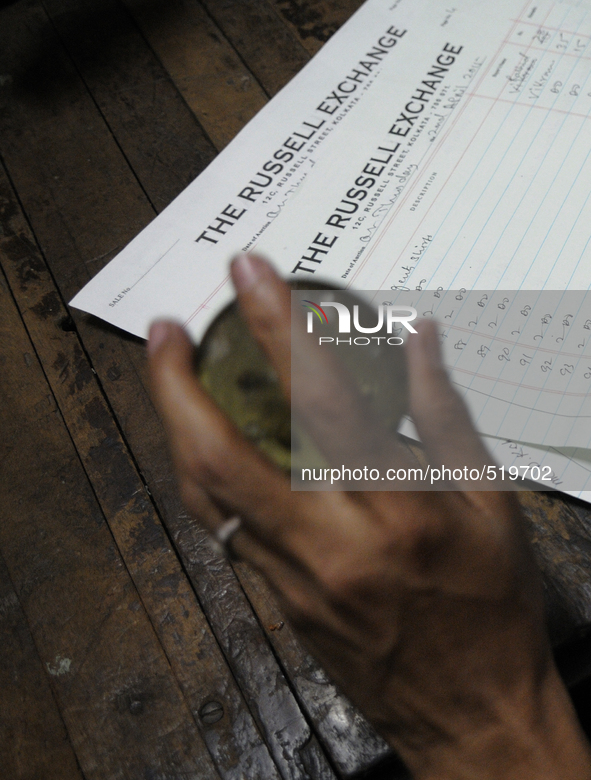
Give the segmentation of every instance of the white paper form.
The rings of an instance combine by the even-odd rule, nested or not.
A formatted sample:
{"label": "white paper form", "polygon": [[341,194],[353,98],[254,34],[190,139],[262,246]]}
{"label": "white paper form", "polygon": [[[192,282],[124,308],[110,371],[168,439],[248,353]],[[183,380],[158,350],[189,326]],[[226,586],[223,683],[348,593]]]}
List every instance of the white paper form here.
{"label": "white paper form", "polygon": [[[496,3],[461,0],[448,8],[441,2],[391,2],[370,0],[316,57],[297,80],[272,101],[192,186],[74,299],[73,304],[143,337],[151,319],[170,315],[188,324],[193,335],[199,336],[211,317],[229,297],[225,274],[227,260],[236,250],[253,247],[257,237],[279,214],[313,162],[318,170],[326,149],[346,131],[346,144],[317,178],[322,194],[320,208],[311,211],[306,230],[317,223],[322,208],[336,193],[340,199],[350,186],[347,167],[373,136],[380,146],[384,134],[375,130],[380,120],[389,129],[412,93],[444,44],[463,49],[419,123],[428,118],[415,139],[417,125],[388,170],[396,188],[382,198],[389,180],[385,176],[364,204],[373,206],[356,229],[361,241],[346,263],[327,264],[321,275],[352,282],[355,287],[426,286],[440,279],[443,286],[470,286],[475,280],[474,267],[492,272],[493,285],[485,277],[478,280],[479,287],[493,287],[509,256],[494,242],[505,233],[491,231],[471,248],[467,230],[455,218],[456,236],[445,231],[460,210],[457,199],[447,198],[450,215],[440,205],[450,191],[447,176],[456,187],[467,167],[462,148],[475,149],[488,129],[490,141],[507,138],[506,149],[517,148],[522,139],[514,112],[528,108],[527,89],[534,87],[533,111],[551,113],[569,163],[560,170],[572,170],[580,188],[587,169],[577,178],[586,161],[570,153],[587,131],[571,123],[587,117],[586,69],[567,71],[565,61],[586,65],[588,30],[586,18],[576,15],[587,2],[522,3],[517,0],[500,0]],[[552,176],[533,178],[520,199],[514,185],[531,174],[532,167],[515,165],[515,178],[505,193],[487,165],[494,156],[472,157],[462,194],[468,203],[471,228],[491,187],[504,206],[510,193],[516,213],[537,194],[536,217],[522,243],[526,245],[540,222],[555,240],[559,220],[564,235],[581,243],[579,231],[586,200],[570,213],[578,217],[577,224],[566,224],[545,196]],[[296,132],[310,137],[301,158],[293,158],[260,199],[236,220],[236,194],[253,179],[260,189],[265,178],[254,178]],[[363,78],[354,73],[365,52],[375,49],[376,34],[383,35],[384,24],[407,33]],[[365,84],[320,127],[319,105],[344,82],[342,73]],[[400,236],[397,256],[389,246],[371,258],[381,241],[370,241],[400,210],[406,197],[406,209],[395,224]],[[291,231],[289,251],[280,255],[279,267],[288,274],[302,252],[297,241],[306,231]],[[220,218],[235,223],[216,245],[194,240],[209,224],[226,229]],[[580,268],[572,242],[559,259],[561,276],[585,288],[589,285],[564,272],[567,262]],[[485,117],[481,127],[475,103],[489,102],[497,129]],[[354,128],[350,125],[361,107],[379,90],[366,116]],[[511,95],[476,90],[494,84],[518,90]],[[548,75],[539,67],[541,56],[557,55]],[[503,279],[503,287],[520,287],[530,269],[522,262],[520,284]],[[439,151],[436,169],[430,170],[428,154]],[[437,259],[431,247],[445,237]],[[561,102],[544,104],[550,90]],[[564,127],[555,120],[560,112],[569,119]],[[414,217],[429,217],[429,224],[413,221]],[[342,180],[332,177],[336,170],[346,174]],[[509,113],[499,115],[504,100]],[[487,258],[482,246],[495,251]],[[531,164],[535,151],[523,159]],[[282,219],[282,231],[292,221]],[[275,187],[289,173],[291,179]],[[445,166],[446,157],[455,164]]]}
{"label": "white paper form", "polygon": [[[395,258],[385,258],[395,249],[390,240],[393,214],[387,218],[381,232],[351,279],[362,286],[386,265],[380,286],[444,285],[472,289],[588,289],[591,279],[588,266],[591,213],[588,182],[591,171],[590,118],[591,104],[591,21],[587,13],[557,5],[548,12],[540,4],[531,19],[519,20],[483,78],[467,92],[462,119],[463,139],[456,133],[444,138],[439,151],[426,156],[425,163],[430,166],[428,177],[409,190],[407,203],[400,202],[399,211],[414,216],[415,228]],[[409,248],[420,247],[425,234],[433,237],[416,263],[416,250],[408,255]],[[438,166],[444,155],[448,165]]]}
{"label": "white paper form", "polygon": [[[587,181],[591,171],[591,20],[585,9],[562,3],[528,3],[511,19],[479,20],[478,30],[486,29],[486,36],[468,34],[476,25],[468,13],[456,23],[456,37],[441,50],[458,56],[437,84],[427,56],[423,63],[425,77],[417,81],[394,122],[373,94],[350,123],[347,136],[355,140],[337,166],[341,143],[335,145],[257,248],[284,261],[291,257],[293,276],[327,276],[359,289],[419,290],[456,287],[489,289],[588,289],[591,279],[586,259],[591,232],[591,201]],[[531,349],[539,335],[530,332],[528,338],[510,336],[511,328],[494,343],[481,338],[491,333],[488,322],[470,339],[469,316],[464,324],[450,323],[455,328],[454,349],[445,351],[447,363],[458,367],[453,379],[464,387],[467,400],[482,432],[557,446],[590,446],[588,365],[583,362],[589,345],[546,343],[548,361],[532,361]],[[583,328],[591,313],[577,306],[561,316]],[[489,350],[476,369],[463,358],[478,349]],[[547,312],[538,312],[530,320],[542,320]],[[530,348],[518,356],[513,347]]]}
{"label": "white paper form", "polygon": [[[412,0],[368,0],[292,81],[243,129],[236,138],[183,193],[73,299],[72,304],[132,333],[146,338],[150,323],[157,317],[172,317],[185,324],[194,337],[200,337],[213,316],[233,295],[228,280],[228,261],[236,252],[248,250],[281,212],[286,202],[346,125],[370,93],[380,85],[387,93],[398,71],[404,67],[409,50],[421,43],[424,8]],[[436,16],[445,19],[442,3]]]}
{"label": "white paper form", "polygon": [[544,487],[559,490],[591,503],[591,449],[542,447],[510,439],[501,439],[485,436],[484,441],[495,460],[507,469],[518,468],[520,476],[538,482]]}
{"label": "white paper form", "polygon": [[[485,7],[475,3],[454,13],[455,26],[433,32],[406,77],[397,100],[385,102],[380,94],[372,93],[352,119],[340,143],[335,144],[288,207],[286,214],[256,245],[283,264],[290,258],[295,276],[327,276],[361,289],[465,288],[470,289],[588,289],[590,278],[584,259],[588,249],[591,206],[588,182],[591,171],[591,18],[584,8],[565,3],[528,2],[509,17],[496,12],[487,19]],[[460,51],[438,78],[429,75],[439,52]],[[323,255],[313,241],[321,231],[325,248],[334,241]]]}
{"label": "white paper form", "polygon": [[[444,360],[460,392],[471,389],[473,394],[467,398],[475,424],[480,430],[492,421],[501,436],[484,436],[484,440],[494,459],[506,469],[506,476],[516,469],[520,477],[538,482],[547,489],[557,489],[591,502],[591,449],[588,442],[590,430],[589,405],[591,401],[591,294],[587,291],[508,291],[470,292],[463,289],[457,291],[359,292],[373,303],[416,307],[419,316],[440,321]],[[541,446],[532,442],[543,439],[572,442],[571,447]],[[400,432],[412,438],[418,438],[411,420],[404,420]],[[488,411],[490,420],[483,419],[482,410]]]}
{"label": "white paper form", "polygon": [[508,291],[468,292],[463,288],[458,291],[392,291],[370,294],[374,302],[410,306],[416,309],[420,317],[436,319],[440,323],[444,362],[468,404],[475,424],[481,432],[539,444],[591,448],[591,293],[584,291]]}
{"label": "white paper form", "polygon": [[[426,57],[436,56],[440,46],[456,38],[478,42],[477,28],[501,35],[511,17],[522,11],[522,0],[496,0],[493,8],[488,0],[457,0],[452,8],[440,0],[368,0],[311,61],[244,129],[214,162],[156,219],[73,299],[72,304],[135,334],[145,337],[151,320],[165,315],[183,322],[195,337],[200,337],[212,317],[231,297],[226,265],[233,254],[253,248],[292,197],[303,180],[341,135],[347,135],[350,122],[372,93],[380,93],[376,102],[388,111],[399,110]],[[358,147],[357,139],[346,140],[344,148]],[[279,264],[286,274],[290,269],[290,261]],[[482,47],[470,46],[474,56]]]}
{"label": "white paper form", "polygon": [[[546,490],[558,490],[591,503],[591,450],[580,448],[566,448],[544,447],[524,442],[511,438],[501,438],[484,435],[483,441],[494,460],[505,468],[504,479],[510,489],[512,483],[510,469],[517,469],[518,477],[539,483]],[[416,429],[408,417],[401,425],[400,432],[409,438],[418,440]]]}

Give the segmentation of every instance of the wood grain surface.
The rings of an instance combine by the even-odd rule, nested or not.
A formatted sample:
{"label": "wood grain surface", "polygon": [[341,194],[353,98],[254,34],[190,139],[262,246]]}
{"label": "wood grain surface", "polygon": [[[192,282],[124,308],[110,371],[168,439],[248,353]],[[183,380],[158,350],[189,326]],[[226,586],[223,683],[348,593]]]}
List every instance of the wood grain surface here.
{"label": "wood grain surface", "polygon": [[[213,553],[206,535],[180,505],[161,425],[150,400],[143,342],[66,306],[68,300],[207,165],[257,111],[295,74],[360,4],[359,0],[21,0],[0,10],[0,526],[0,621],[5,637],[0,655],[0,758],[3,778],[190,778],[328,780],[352,777],[387,759],[387,777],[406,776],[372,728],[337,690],[291,631],[263,580],[245,564],[233,566]],[[523,498],[532,539],[545,576],[549,620],[556,644],[572,641],[591,627],[591,520],[587,506],[558,496],[528,494]],[[577,679],[590,672],[580,663]]]}
{"label": "wood grain surface", "polygon": [[86,778],[140,776],[156,764],[163,779],[181,776],[215,778],[215,769],[168,662],[103,516],[11,294],[3,277],[0,281],[0,337],[2,345],[0,452],[3,476],[3,496],[0,520],[0,544],[9,574],[55,696],[73,748]]}

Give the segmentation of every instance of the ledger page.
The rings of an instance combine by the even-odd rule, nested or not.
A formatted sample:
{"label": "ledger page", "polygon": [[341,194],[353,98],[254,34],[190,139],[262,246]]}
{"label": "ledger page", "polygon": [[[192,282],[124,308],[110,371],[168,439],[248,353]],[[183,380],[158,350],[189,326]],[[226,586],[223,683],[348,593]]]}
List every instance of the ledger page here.
{"label": "ledger page", "polygon": [[[71,302],[77,306],[139,336],[146,336],[150,322],[159,316],[177,318],[197,339],[231,296],[227,270],[230,257],[241,250],[267,253],[287,278],[307,278],[365,290],[416,291],[444,289],[501,291],[589,289],[590,192],[585,182],[590,173],[589,116],[591,109],[591,29],[588,0],[541,2],[462,0],[449,4],[433,0],[368,0],[308,66],[256,116],[217,159]],[[488,442],[502,463],[551,461],[557,488],[568,489],[560,476],[591,474],[585,432],[571,425],[579,439],[573,444],[560,426],[553,425],[551,437],[535,435],[528,445],[499,429]],[[591,371],[580,351],[576,356],[578,375]],[[496,432],[481,415],[480,430]]]}
{"label": "ledger page", "polygon": [[[432,194],[443,184],[443,167],[430,183],[424,144],[432,154],[448,136],[473,132],[470,95],[486,73],[499,86],[518,66],[515,52],[494,77],[492,66],[510,36],[528,35],[556,7],[557,21],[577,9],[570,3],[526,5],[520,0],[458,0],[451,5],[437,0],[368,0],[296,77],[245,128],[213,162],[182,194],[76,296],[71,304],[144,338],[151,321],[158,317],[172,317],[184,324],[198,339],[214,316],[231,297],[227,262],[236,252],[254,250],[281,217],[280,235],[290,238],[281,248],[274,239],[268,246],[281,271],[289,277],[293,267],[292,257],[301,255],[319,230],[319,213],[295,213],[286,220],[282,217],[305,181],[322,166],[312,188],[321,208],[337,202],[350,188],[349,175],[355,171],[359,154],[390,161],[363,205],[372,209],[352,237],[374,234],[374,213],[395,217],[394,195],[401,206],[404,201],[385,184],[409,191],[422,179],[415,198],[428,207],[428,197],[419,195],[425,185]],[[400,262],[390,274],[381,257],[366,252],[345,279],[356,286],[380,287],[399,277]],[[406,136],[389,132],[414,94],[425,108]],[[342,259],[332,269],[327,262],[322,273],[342,281]],[[525,79],[533,73],[530,58],[521,67]],[[338,256],[350,258],[340,238]],[[328,166],[322,164],[334,149]],[[352,258],[366,245],[362,241]],[[399,145],[393,157],[388,150]]]}
{"label": "ledger page", "polygon": [[401,81],[402,97],[394,101],[374,92],[351,120],[346,133],[321,162],[280,219],[257,244],[257,248],[283,264],[290,262],[292,277],[327,277],[360,289],[414,290],[419,289],[588,289],[591,280],[585,259],[589,257],[591,205],[588,183],[591,172],[591,17],[585,8],[565,3],[528,2],[508,18],[484,18],[474,2],[452,30],[434,32]]}
{"label": "ledger page", "polygon": [[[482,433],[560,447],[591,447],[591,354],[589,297],[564,300],[550,311],[536,294],[524,301],[526,290],[588,290],[591,230],[589,117],[591,110],[591,17],[585,8],[565,3],[528,3],[510,19],[477,20],[467,13],[457,22],[453,38],[433,36],[431,52],[422,51],[407,76],[406,102],[395,108],[374,92],[351,121],[346,133],[319,164],[270,231],[257,243],[257,250],[290,266],[292,278],[331,279],[343,286],[386,291],[394,304],[401,294],[413,292],[420,314],[438,317],[444,326],[444,357]],[[428,291],[454,290],[449,306],[433,311]],[[486,290],[480,303],[467,291]]]}
{"label": "ledger page", "polygon": [[[338,137],[372,91],[389,87],[404,64],[410,50],[420,44],[425,8],[412,0],[368,0],[287,86],[278,93],[192,183],[118,255],[76,295],[71,304],[136,335],[146,338],[150,323],[158,317],[170,317],[184,323],[194,337],[199,338],[215,313],[232,298],[228,276],[228,262],[234,254],[251,249],[281,212],[298,187]],[[438,3],[438,17],[446,15]]]}

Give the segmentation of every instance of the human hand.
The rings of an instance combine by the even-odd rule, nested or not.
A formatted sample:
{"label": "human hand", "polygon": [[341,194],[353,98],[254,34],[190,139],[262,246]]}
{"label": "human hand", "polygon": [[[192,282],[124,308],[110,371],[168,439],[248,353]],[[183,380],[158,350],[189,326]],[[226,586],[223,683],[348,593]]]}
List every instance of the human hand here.
{"label": "human hand", "polygon": [[[287,616],[331,676],[399,752],[417,778],[590,778],[589,754],[565,690],[554,667],[545,628],[540,580],[524,531],[516,495],[498,492],[470,492],[466,484],[447,492],[292,492],[289,480],[244,439],[199,385],[193,370],[192,345],[178,325],[158,323],[151,332],[150,363],[155,399],[165,421],[184,501],[191,513],[213,532],[228,516],[241,516],[242,527],[232,540],[233,550],[264,574],[281,599]],[[489,458],[441,364],[437,332],[431,323],[421,323],[407,348],[412,415],[431,463],[487,465]],[[294,344],[293,366],[300,416],[329,450],[333,436],[337,450],[359,439],[372,423],[356,392],[310,356],[304,345]],[[272,361],[288,395],[291,364],[290,291],[263,260],[242,257],[233,265],[233,276],[244,318]],[[409,457],[397,443],[384,435],[382,446],[395,465]]]}

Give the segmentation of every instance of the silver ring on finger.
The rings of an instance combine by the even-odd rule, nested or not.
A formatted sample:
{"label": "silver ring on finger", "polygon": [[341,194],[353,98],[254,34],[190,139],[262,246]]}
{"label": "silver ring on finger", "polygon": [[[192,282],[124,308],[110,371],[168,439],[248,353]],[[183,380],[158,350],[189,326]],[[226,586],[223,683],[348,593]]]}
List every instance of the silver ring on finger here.
{"label": "silver ring on finger", "polygon": [[242,525],[241,517],[235,516],[223,522],[214,530],[212,540],[215,551],[219,554],[229,559],[235,558],[231,545],[231,541]]}

